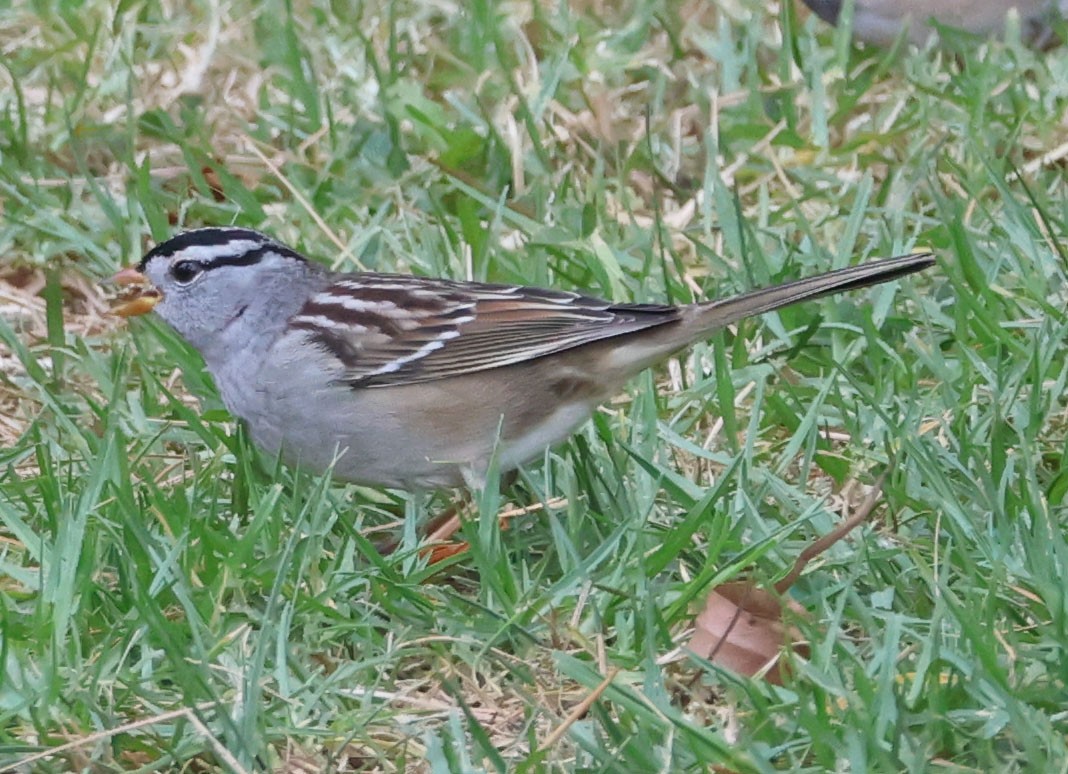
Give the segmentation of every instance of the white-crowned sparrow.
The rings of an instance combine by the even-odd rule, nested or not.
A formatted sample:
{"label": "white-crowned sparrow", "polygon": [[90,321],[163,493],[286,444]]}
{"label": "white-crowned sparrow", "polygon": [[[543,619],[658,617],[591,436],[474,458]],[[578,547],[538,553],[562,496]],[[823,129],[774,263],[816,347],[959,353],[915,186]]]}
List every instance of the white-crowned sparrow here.
{"label": "white-crowned sparrow", "polygon": [[[997,34],[1004,31],[1008,13],[1014,9],[1019,15],[1023,39],[1035,47],[1046,48],[1057,41],[1050,24],[1057,15],[1068,13],[1068,0],[855,0],[853,15],[853,34],[857,39],[878,45],[890,45],[904,30],[908,40],[921,46],[938,25],[957,28],[981,35]],[[816,14],[829,23],[836,24],[847,0],[803,0]]]}
{"label": "white-crowned sparrow", "polygon": [[718,301],[681,306],[614,303],[566,291],[374,273],[333,273],[261,233],[241,228],[207,228],[184,232],[152,248],[138,266],[120,271],[112,280],[133,293],[112,311],[125,317],[155,311],[201,354],[229,410],[246,422],[258,447],[306,470],[323,471],[333,463],[335,478],[404,490],[479,484],[494,451],[502,472],[511,470],[568,436],[633,375],[739,319],[828,294],[888,281],[931,266],[934,258],[925,253],[868,263]]}

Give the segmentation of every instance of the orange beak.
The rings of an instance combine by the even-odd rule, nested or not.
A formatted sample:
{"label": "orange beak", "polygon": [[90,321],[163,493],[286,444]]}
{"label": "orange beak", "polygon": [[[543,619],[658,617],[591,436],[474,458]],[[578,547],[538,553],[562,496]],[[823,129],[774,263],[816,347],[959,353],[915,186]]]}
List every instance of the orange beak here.
{"label": "orange beak", "polygon": [[129,317],[147,314],[161,300],[162,296],[158,290],[152,286],[147,277],[132,267],[128,267],[119,271],[110,279],[111,283],[130,290],[110,312],[114,316]]}

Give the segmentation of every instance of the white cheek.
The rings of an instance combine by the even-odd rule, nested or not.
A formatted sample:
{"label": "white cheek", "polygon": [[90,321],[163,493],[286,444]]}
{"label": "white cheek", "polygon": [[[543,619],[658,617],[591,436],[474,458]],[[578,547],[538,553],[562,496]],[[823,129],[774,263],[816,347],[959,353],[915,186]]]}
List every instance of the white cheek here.
{"label": "white cheek", "polygon": [[167,295],[161,293],[161,300],[157,302],[152,310],[166,321],[170,322],[175,309],[175,305],[172,299]]}
{"label": "white cheek", "polygon": [[203,352],[204,340],[212,321],[206,318],[205,312],[196,301],[195,296],[186,298],[184,294],[173,292],[163,293],[162,298],[155,306],[154,311],[170,326],[192,345]]}

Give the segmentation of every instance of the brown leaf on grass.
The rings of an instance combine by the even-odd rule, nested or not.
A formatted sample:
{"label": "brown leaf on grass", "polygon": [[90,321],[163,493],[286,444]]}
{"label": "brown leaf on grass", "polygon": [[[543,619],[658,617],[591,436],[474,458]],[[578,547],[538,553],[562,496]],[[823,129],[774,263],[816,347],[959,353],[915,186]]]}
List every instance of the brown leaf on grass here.
{"label": "brown leaf on grass", "polygon": [[785,600],[744,580],[720,585],[710,593],[704,608],[697,617],[695,631],[688,648],[700,656],[740,674],[753,676],[764,672],[766,679],[774,684],[782,684],[782,679],[779,658],[784,646],[793,646],[803,657],[808,655],[807,645],[800,643],[800,632],[794,627],[786,625],[783,620],[784,603],[795,615],[804,615],[804,609],[793,600]]}
{"label": "brown leaf on grass", "polygon": [[723,584],[712,590],[703,609],[695,621],[695,630],[688,647],[697,655],[740,674],[754,676],[763,673],[768,682],[781,685],[783,676],[779,657],[785,647],[805,657],[809,654],[808,644],[801,640],[801,632],[784,621],[784,613],[804,618],[806,612],[799,604],[785,595],[810,561],[821,554],[870,517],[881,493],[885,472],[878,480],[857,512],[829,533],[813,542],[802,551],[790,572],[768,592],[747,581],[735,581]]}

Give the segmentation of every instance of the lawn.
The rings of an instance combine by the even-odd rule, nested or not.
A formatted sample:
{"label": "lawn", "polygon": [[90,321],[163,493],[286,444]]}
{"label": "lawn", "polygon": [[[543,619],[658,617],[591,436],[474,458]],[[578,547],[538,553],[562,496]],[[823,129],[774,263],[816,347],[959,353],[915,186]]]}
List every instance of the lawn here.
{"label": "lawn", "polygon": [[[752,0],[526,2],[106,2],[0,2],[0,771],[478,771],[1063,770],[1068,764],[1068,469],[1068,240],[1068,53],[954,36],[923,50],[862,48],[797,8]],[[620,301],[681,303],[813,274],[862,260],[930,249],[939,263],[925,274],[746,321],[642,377],[498,496],[494,486],[461,504],[467,551],[433,564],[421,549],[420,525],[462,500],[456,491],[423,496],[347,486],[286,468],[256,451],[223,407],[196,354],[157,320],[110,318],[103,280],[182,227],[231,224],[257,228],[332,266],[579,289]],[[783,650],[784,685],[732,673],[685,648],[710,589],[736,579],[770,589],[806,546],[853,514],[883,473],[882,494],[869,521],[810,564],[789,592],[808,655]],[[388,555],[376,548],[390,534],[400,542]]]}

